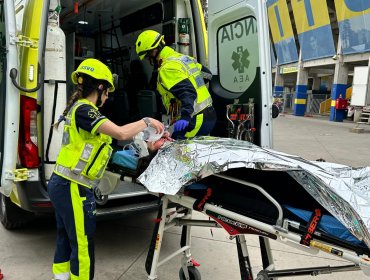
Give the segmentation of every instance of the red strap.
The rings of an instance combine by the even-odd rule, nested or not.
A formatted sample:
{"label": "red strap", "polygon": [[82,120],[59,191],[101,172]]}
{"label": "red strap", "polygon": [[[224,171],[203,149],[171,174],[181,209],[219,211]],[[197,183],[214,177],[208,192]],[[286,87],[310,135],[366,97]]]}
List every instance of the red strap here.
{"label": "red strap", "polygon": [[302,237],[300,243],[307,246],[310,246],[310,241],[312,240],[314,232],[315,232],[320,221],[322,217],[322,213],[320,209],[315,209],[315,210],[311,217],[307,227],[306,232]]}
{"label": "red strap", "polygon": [[212,190],[211,188],[207,188],[207,191],[203,198],[201,200],[197,200],[194,204],[193,209],[195,210],[202,211],[206,202],[212,194]]}

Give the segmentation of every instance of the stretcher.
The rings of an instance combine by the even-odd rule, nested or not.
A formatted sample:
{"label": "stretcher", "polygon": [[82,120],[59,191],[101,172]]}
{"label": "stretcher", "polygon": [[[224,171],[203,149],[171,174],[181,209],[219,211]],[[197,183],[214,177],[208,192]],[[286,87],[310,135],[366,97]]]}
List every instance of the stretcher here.
{"label": "stretcher", "polygon": [[[357,211],[343,197],[343,186],[351,186],[339,171],[344,167],[336,165],[331,170],[328,163],[314,163],[298,158],[260,148],[244,141],[217,139],[213,138],[171,144],[160,151],[147,167],[148,161],[142,161],[146,167],[138,166],[142,173],[130,173],[134,178],[129,179],[142,184],[159,197],[161,201],[145,265],[149,280],[158,279],[157,269],[178,255],[182,255],[179,275],[179,279],[202,279],[197,268],[198,264],[191,254],[191,228],[195,226],[223,228],[236,242],[241,279],[254,279],[263,280],[306,275],[317,275],[338,272],[362,270],[370,278],[370,237],[368,228],[370,219],[365,222],[363,217],[356,212],[364,210],[366,220],[368,217],[369,201],[362,201]],[[349,265],[296,268],[280,270],[275,267],[269,240],[274,240],[315,255],[320,251],[348,261]],[[168,256],[160,258],[161,246],[167,229],[177,226],[182,227],[180,248]],[[263,270],[256,272],[252,270],[246,239],[250,235],[259,235]],[[362,190],[367,191],[370,174],[370,169],[363,169],[360,174]],[[351,178],[356,182],[350,192],[358,194],[358,176],[346,170],[345,178]],[[198,220],[193,217],[194,210],[208,216],[210,220]],[[129,177],[126,169],[121,169],[122,174],[121,179]],[[161,172],[152,172],[161,165]],[[233,154],[239,156],[235,159],[229,156]],[[338,184],[339,192],[333,191]]]}

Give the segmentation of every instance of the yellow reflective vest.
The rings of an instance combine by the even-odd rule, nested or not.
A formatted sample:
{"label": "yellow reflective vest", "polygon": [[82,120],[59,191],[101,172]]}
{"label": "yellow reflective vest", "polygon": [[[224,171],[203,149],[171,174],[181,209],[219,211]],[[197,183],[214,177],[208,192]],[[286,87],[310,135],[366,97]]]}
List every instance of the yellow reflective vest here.
{"label": "yellow reflective vest", "polygon": [[62,147],[57,159],[54,171],[57,174],[67,179],[90,188],[95,186],[98,184],[98,180],[102,177],[112,152],[111,144],[112,139],[109,135],[91,133],[82,129],[77,130],[75,117],[75,113],[78,107],[84,104],[89,104],[97,110],[99,109],[92,103],[85,99],[81,99],[74,104],[66,116],[62,143]]}
{"label": "yellow reflective vest", "polygon": [[207,107],[212,104],[212,99],[205,84],[201,70],[202,69],[202,65],[196,62],[196,60],[190,56],[184,55],[175,51],[169,47],[164,47],[160,54],[160,58],[162,62],[158,70],[157,91],[161,94],[163,103],[169,115],[170,112],[171,100],[175,100],[178,108],[181,108],[181,101],[176,98],[170,91],[173,86],[186,79],[189,79],[196,91],[197,97],[193,104],[194,111],[191,117],[197,114]]}

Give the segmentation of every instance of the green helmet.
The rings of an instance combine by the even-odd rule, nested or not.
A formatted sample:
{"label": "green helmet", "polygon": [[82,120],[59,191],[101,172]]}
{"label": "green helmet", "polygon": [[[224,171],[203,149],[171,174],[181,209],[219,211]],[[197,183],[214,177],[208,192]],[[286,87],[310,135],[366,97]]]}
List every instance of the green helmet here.
{"label": "green helmet", "polygon": [[163,42],[164,44],[164,36],[157,32],[158,31],[150,30],[146,30],[139,35],[137,40],[136,43],[136,52],[140,59],[141,60],[143,60],[147,53],[151,50],[157,48],[160,43]]}
{"label": "green helmet", "polygon": [[113,76],[111,72],[107,66],[103,63],[100,61],[96,59],[89,58],[89,59],[84,60],[78,67],[71,75],[72,81],[75,84],[79,83],[78,82],[78,74],[81,73],[88,75],[98,80],[103,80],[109,83],[109,92],[114,92],[115,88],[113,80]]}

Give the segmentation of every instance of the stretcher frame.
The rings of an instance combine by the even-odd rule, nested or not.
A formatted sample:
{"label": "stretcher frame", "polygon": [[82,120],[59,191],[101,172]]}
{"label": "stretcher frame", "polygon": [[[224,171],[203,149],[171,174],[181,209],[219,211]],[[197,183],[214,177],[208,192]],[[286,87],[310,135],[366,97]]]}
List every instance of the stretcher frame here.
{"label": "stretcher frame", "polygon": [[[272,203],[276,206],[279,214],[275,225],[271,225],[206,202],[200,212],[214,219],[212,221],[192,219],[193,208],[198,199],[181,194],[161,196],[161,206],[159,210],[145,266],[148,276],[148,280],[158,280],[157,272],[158,268],[182,253],[180,274],[183,273],[183,279],[200,279],[200,274],[194,268],[199,264],[192,258],[191,249],[191,227],[196,226],[221,228],[220,219],[225,222],[232,223],[245,231],[241,234],[227,230],[230,235],[235,237],[237,246],[241,279],[258,280],[279,279],[277,278],[307,275],[315,276],[321,274],[362,270],[366,275],[370,276],[370,256],[359,256],[355,253],[344,251],[341,247],[312,238],[308,247],[300,244],[303,235],[288,230],[289,226],[298,227],[297,222],[284,219],[281,205],[260,186],[250,182],[215,173],[214,176],[244,185],[244,186],[257,189]],[[273,239],[281,243],[294,247],[311,254],[316,254],[321,251],[353,263],[348,265],[299,268],[276,270],[273,260],[269,239]],[[182,226],[181,248],[159,261],[160,253],[165,231],[173,226]],[[257,273],[255,279],[251,266],[245,234],[256,234],[260,236],[261,253],[263,269]],[[177,205],[176,210],[169,206],[173,204]],[[218,214],[218,221],[211,215]]]}

